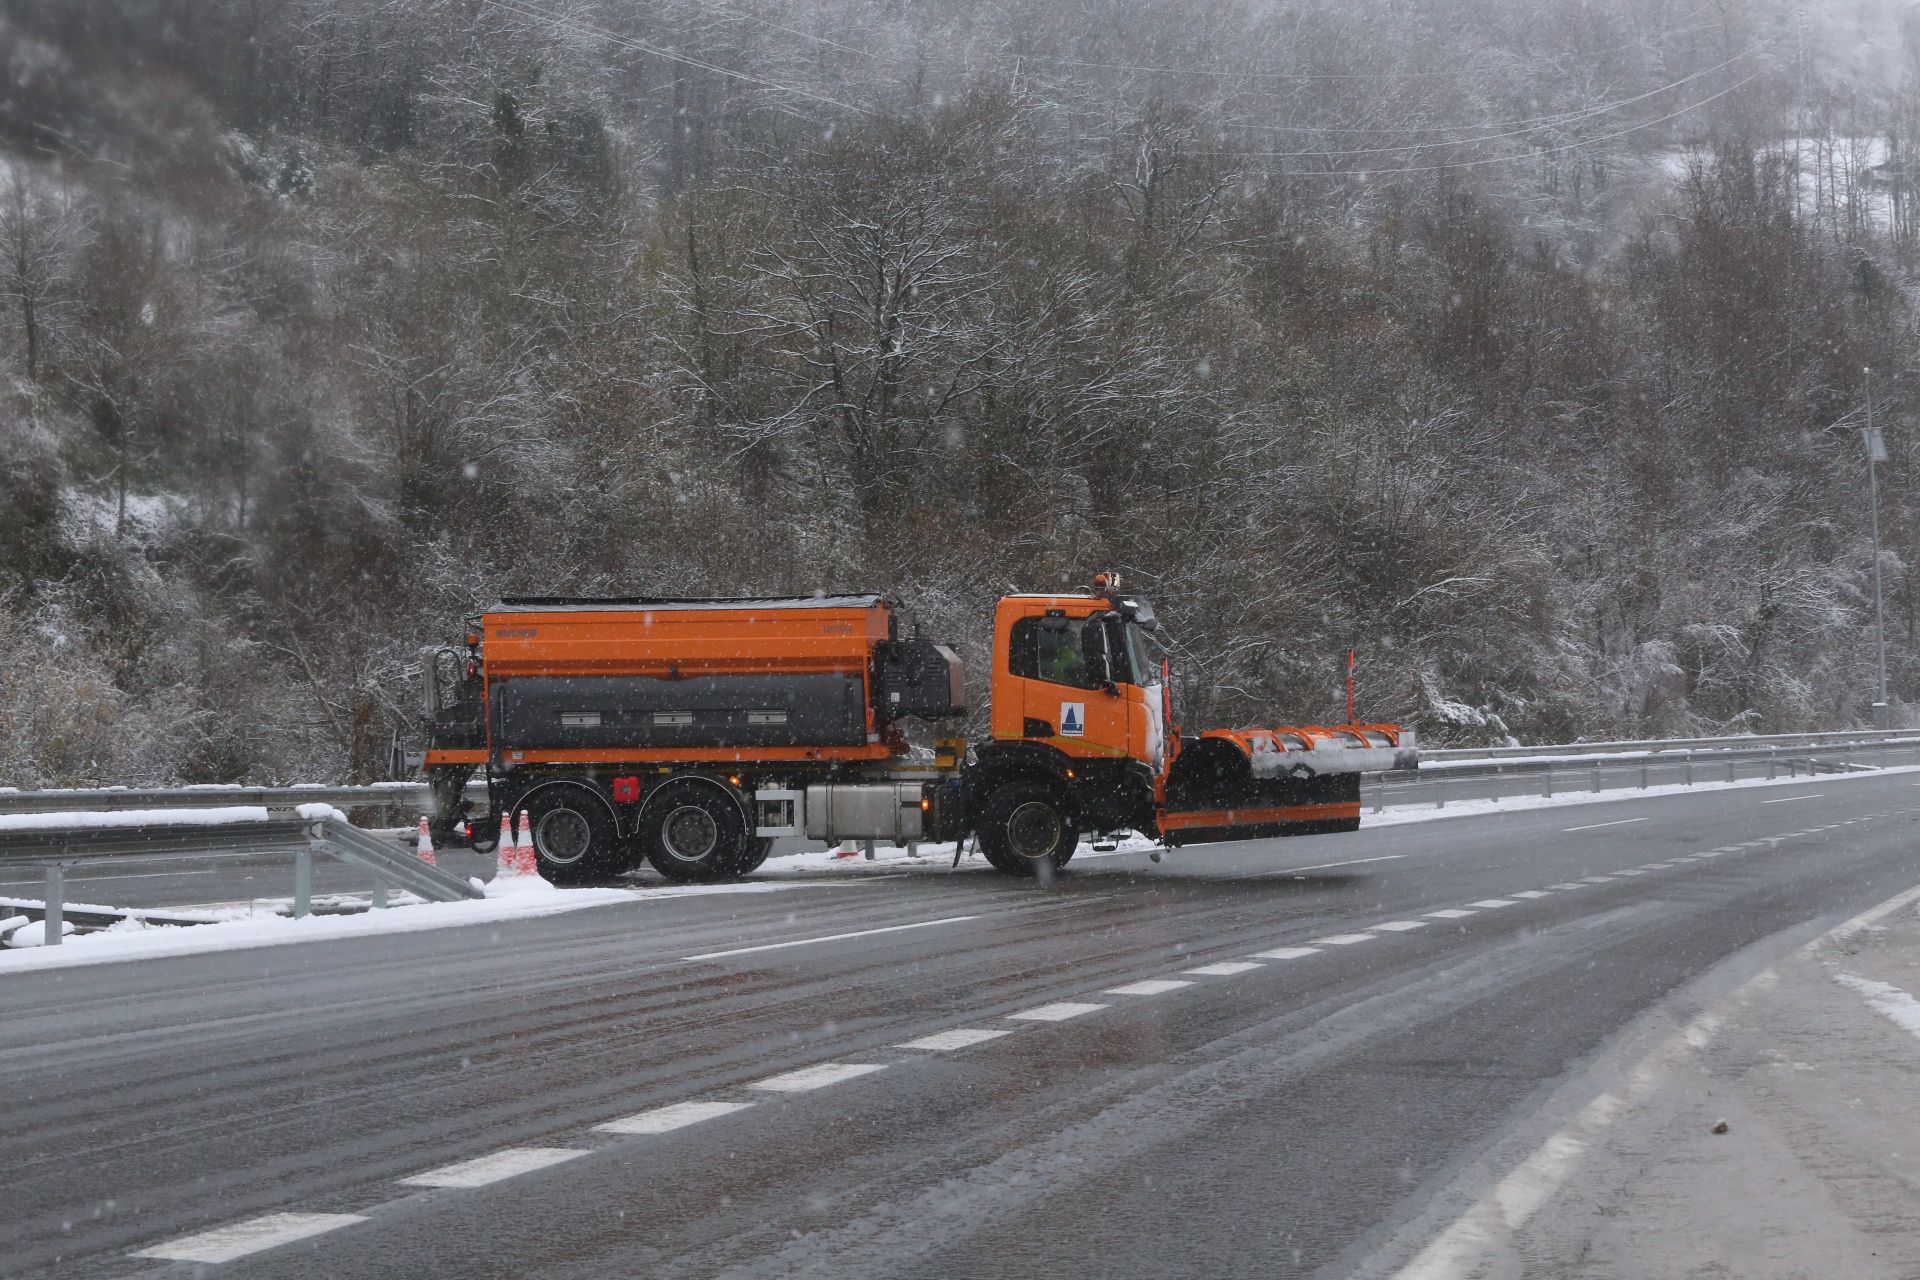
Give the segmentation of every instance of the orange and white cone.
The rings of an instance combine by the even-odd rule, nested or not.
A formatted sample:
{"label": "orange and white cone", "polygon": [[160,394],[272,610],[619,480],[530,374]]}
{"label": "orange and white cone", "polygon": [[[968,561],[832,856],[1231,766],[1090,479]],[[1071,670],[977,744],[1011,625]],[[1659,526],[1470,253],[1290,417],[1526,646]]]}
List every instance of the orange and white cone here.
{"label": "orange and white cone", "polygon": [[537,857],[531,832],[531,823],[526,810],[521,809],[518,816],[519,838],[516,848],[520,874],[528,875],[538,874]]}
{"label": "orange and white cone", "polygon": [[429,831],[428,817],[421,816],[419,820],[416,848],[418,860],[428,865],[437,865],[434,848]]}
{"label": "orange and white cone", "polygon": [[498,843],[496,847],[496,877],[517,875],[519,871],[518,856],[509,814],[503,812],[500,819],[500,830]]}
{"label": "orange and white cone", "polygon": [[832,855],[835,860],[857,857],[861,851],[856,847],[853,840],[843,840],[841,847]]}

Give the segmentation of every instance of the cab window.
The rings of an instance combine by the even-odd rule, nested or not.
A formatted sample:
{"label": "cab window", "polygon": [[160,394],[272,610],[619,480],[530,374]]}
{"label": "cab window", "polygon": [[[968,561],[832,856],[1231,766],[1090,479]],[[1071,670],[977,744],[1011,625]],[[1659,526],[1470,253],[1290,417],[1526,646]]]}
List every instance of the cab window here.
{"label": "cab window", "polygon": [[1043,626],[1040,618],[1024,618],[1014,623],[1010,635],[1009,674],[1081,689],[1099,688],[1098,678],[1089,665],[1088,656],[1100,652],[1102,646],[1101,619],[1080,623],[1069,622],[1064,626]]}

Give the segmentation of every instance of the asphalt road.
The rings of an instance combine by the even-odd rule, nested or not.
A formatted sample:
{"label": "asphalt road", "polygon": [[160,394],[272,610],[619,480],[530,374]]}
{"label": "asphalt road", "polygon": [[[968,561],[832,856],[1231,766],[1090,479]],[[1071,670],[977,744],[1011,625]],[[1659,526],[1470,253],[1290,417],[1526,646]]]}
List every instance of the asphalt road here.
{"label": "asphalt road", "polygon": [[1047,887],[976,873],[903,875],[623,904],[507,924],[17,974],[0,980],[0,1274],[201,1274],[206,1256],[245,1276],[1341,1276],[1394,1263],[1379,1252],[1429,1201],[1634,1019],[1690,979],[1753,943],[1833,922],[1920,881],[1913,774],[1506,813],[1327,836],[1080,861]]}

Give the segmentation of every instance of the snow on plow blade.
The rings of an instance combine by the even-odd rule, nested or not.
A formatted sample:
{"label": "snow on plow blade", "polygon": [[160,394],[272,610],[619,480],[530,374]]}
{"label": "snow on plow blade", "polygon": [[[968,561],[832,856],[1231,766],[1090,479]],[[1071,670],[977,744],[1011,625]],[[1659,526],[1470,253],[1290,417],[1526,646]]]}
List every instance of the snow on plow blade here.
{"label": "snow on plow blade", "polygon": [[1363,773],[1416,768],[1418,761],[1414,730],[1392,725],[1350,725],[1333,727],[1303,726],[1274,729],[1210,730],[1183,742],[1168,774],[1159,833],[1169,845],[1353,830],[1360,824],[1360,780]]}
{"label": "snow on plow blade", "polygon": [[1391,725],[1354,725],[1333,727],[1305,726],[1275,729],[1209,730],[1202,738],[1222,738],[1234,742],[1248,755],[1252,775],[1258,779],[1417,769],[1418,755],[1414,729]]}

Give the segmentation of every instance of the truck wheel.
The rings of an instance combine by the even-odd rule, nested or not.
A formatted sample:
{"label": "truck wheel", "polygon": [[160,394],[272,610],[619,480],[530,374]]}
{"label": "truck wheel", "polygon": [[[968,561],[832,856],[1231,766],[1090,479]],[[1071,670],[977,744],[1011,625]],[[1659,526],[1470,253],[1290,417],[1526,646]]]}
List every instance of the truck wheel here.
{"label": "truck wheel", "polygon": [[760,867],[770,854],[775,842],[774,837],[759,837],[750,842],[747,855],[743,861],[735,866],[732,874],[739,875],[749,874]]}
{"label": "truck wheel", "polygon": [[641,814],[639,836],[647,860],[667,879],[678,881],[712,880],[743,874],[757,865],[758,843],[752,836],[739,803],[717,783],[697,778],[684,778],[661,785],[649,798]]}
{"label": "truck wheel", "polygon": [[1039,783],[1011,783],[993,792],[985,805],[979,830],[981,851],[996,869],[1012,875],[1033,876],[1046,864],[1049,871],[1066,866],[1080,838],[1074,817],[1051,788]]}
{"label": "truck wheel", "polygon": [[575,783],[553,783],[533,788],[518,805],[526,811],[539,873],[553,884],[563,885],[613,877],[621,869],[616,825],[607,804],[593,790]]}

